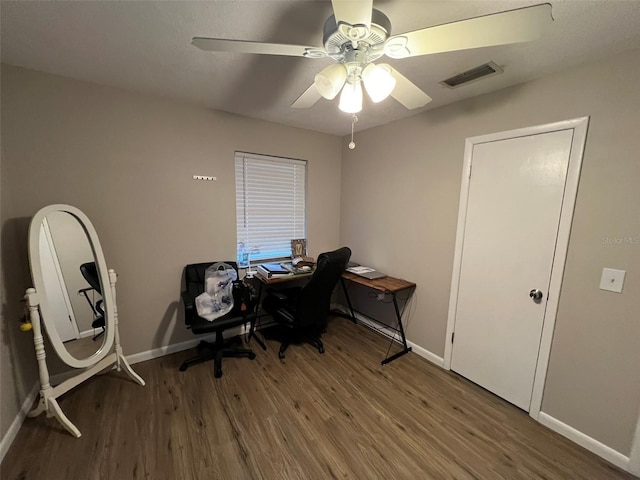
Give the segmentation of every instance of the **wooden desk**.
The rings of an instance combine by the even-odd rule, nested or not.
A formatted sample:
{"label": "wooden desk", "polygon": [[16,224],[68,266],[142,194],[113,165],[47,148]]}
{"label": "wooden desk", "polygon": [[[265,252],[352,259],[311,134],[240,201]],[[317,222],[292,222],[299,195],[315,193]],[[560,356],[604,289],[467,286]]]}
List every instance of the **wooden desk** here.
{"label": "wooden desk", "polygon": [[[356,321],[355,315],[344,280],[350,281],[364,286],[380,293],[387,294],[392,297],[397,323],[396,332],[399,333],[402,341],[403,349],[399,352],[382,360],[381,364],[384,365],[411,351],[411,347],[408,346],[404,329],[402,323],[402,313],[399,308],[397,300],[397,294],[403,291],[415,289],[416,285],[415,283],[389,276],[372,280],[366,278],[349,272],[344,272],[341,278],[341,282],[352,320]],[[376,322],[377,320],[372,318]]]}
{"label": "wooden desk", "polygon": [[416,287],[415,283],[393,277],[387,276],[382,278],[371,280],[349,272],[344,272],[341,278],[366,286],[382,293],[386,293],[390,294],[399,292],[407,289],[411,289]]}
{"label": "wooden desk", "polygon": [[[349,272],[344,272],[340,279],[341,285],[349,308],[350,316],[348,316],[354,323],[358,323],[352,306],[345,281],[350,281],[372,289],[378,292],[392,297],[397,323],[395,330],[400,336],[402,341],[403,349],[395,354],[382,360],[380,364],[384,365],[411,351],[411,347],[408,346],[404,329],[402,323],[402,313],[399,308],[396,295],[401,292],[415,289],[416,285],[415,283],[389,276],[373,280],[362,277]],[[307,279],[313,275],[313,271],[309,273],[280,276],[268,278],[258,274],[253,277],[258,283],[258,295],[256,311],[257,315],[256,320],[249,334],[249,340],[254,336],[263,349],[267,349],[255,334],[255,327],[259,322],[259,310],[264,286],[277,285],[294,281]]]}

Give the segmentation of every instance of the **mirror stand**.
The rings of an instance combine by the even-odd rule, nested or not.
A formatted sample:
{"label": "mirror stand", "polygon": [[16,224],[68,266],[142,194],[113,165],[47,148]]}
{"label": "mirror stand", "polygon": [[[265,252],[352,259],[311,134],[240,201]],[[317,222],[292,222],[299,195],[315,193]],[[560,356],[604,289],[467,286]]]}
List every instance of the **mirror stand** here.
{"label": "mirror stand", "polygon": [[122,368],[137,383],[144,386],[145,382],[131,367],[124,356],[121,349],[118,327],[118,317],[115,299],[115,284],[117,280],[117,275],[113,269],[109,269],[108,274],[113,303],[114,351],[110,353],[92,366],[84,370],[79,374],[53,387],[51,386],[47,364],[41,325],[41,319],[39,311],[40,302],[38,294],[34,288],[27,289],[25,297],[33,330],[34,344],[41,386],[40,391],[40,398],[36,407],[28,413],[28,417],[35,417],[46,411],[47,417],[55,417],[65,429],[77,438],[81,436],[81,432],[64,414],[58,402],[57,398],[81,383],[110,366],[115,368],[120,372]]}

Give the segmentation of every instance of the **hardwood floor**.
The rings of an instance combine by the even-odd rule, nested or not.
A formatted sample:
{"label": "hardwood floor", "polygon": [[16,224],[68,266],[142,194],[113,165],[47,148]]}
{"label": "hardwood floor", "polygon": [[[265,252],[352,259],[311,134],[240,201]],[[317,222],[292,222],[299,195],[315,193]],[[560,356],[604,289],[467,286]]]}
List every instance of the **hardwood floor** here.
{"label": "hardwood floor", "polygon": [[101,347],[104,340],[104,336],[99,337],[98,339],[94,341],[92,336],[69,341],[64,343],[66,349],[75,359],[86,359],[98,351]]}
{"label": "hardwood floor", "polygon": [[213,379],[213,363],[199,364],[179,373],[178,367],[195,349],[135,365],[135,369],[148,383],[143,388],[116,371],[94,378],[60,399],[62,408],[84,435],[75,440],[51,418],[27,419],[1,466],[1,479],[304,479],[348,478],[353,479],[630,479],[635,478],[533,421],[527,414],[460,377],[439,368],[412,353],[381,368],[380,363],[389,342],[373,332],[342,319],[333,319],[324,338],[326,353],[322,355],[308,345],[290,347],[283,362],[277,359],[277,345],[270,341],[266,352],[253,344],[257,359],[224,359],[222,379]]}

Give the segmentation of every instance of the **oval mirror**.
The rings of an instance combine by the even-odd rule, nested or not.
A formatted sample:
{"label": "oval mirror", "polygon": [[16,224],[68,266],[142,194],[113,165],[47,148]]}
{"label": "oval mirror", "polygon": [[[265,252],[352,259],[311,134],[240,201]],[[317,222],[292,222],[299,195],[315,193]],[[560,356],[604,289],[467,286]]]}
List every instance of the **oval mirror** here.
{"label": "oval mirror", "polygon": [[52,346],[60,358],[67,364],[76,368],[85,368],[93,365],[105,357],[112,349],[114,338],[113,317],[113,303],[106,265],[97,234],[89,219],[77,208],[67,205],[50,205],[40,210],[32,219],[29,231],[29,256],[34,285],[38,295],[43,322]]}

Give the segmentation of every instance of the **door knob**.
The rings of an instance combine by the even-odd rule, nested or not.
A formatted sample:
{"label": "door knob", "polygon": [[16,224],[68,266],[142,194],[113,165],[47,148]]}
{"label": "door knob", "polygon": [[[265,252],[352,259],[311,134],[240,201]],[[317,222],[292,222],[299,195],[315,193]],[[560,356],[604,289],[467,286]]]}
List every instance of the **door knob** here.
{"label": "door knob", "polygon": [[535,301],[538,302],[542,299],[543,293],[541,290],[537,289],[533,289],[529,292],[529,296]]}

